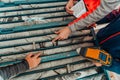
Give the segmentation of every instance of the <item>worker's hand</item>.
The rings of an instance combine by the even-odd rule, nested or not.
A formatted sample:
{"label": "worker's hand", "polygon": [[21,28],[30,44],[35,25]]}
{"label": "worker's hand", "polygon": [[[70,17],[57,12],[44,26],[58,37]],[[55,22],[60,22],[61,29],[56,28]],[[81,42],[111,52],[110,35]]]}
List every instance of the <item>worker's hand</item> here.
{"label": "worker's hand", "polygon": [[89,30],[91,28],[96,28],[97,24],[95,23],[92,24],[88,26]]}
{"label": "worker's hand", "polygon": [[73,14],[73,11],[71,10],[72,6],[73,8],[74,2],[73,0],[69,0],[65,8],[66,8],[66,12],[70,14]]}
{"label": "worker's hand", "polygon": [[53,43],[58,40],[63,40],[68,38],[71,33],[71,29],[70,31],[69,27],[66,27],[62,29],[55,32],[58,36],[56,37],[52,40]]}
{"label": "worker's hand", "polygon": [[31,53],[27,55],[25,59],[28,63],[29,65],[29,69],[30,69],[34,68],[38,66],[41,60],[40,55],[40,53],[34,54]]}
{"label": "worker's hand", "polygon": [[102,66],[102,64],[97,62],[93,62],[95,66],[100,67]]}

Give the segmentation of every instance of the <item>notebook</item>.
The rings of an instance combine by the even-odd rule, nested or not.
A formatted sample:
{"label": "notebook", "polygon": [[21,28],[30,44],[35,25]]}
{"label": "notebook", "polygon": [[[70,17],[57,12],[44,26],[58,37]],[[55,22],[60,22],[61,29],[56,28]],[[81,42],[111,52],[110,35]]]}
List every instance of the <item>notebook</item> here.
{"label": "notebook", "polygon": [[87,10],[85,4],[83,0],[81,0],[75,4],[75,5],[70,9],[74,11],[73,14],[76,18],[80,17],[80,16],[86,12],[87,12]]}

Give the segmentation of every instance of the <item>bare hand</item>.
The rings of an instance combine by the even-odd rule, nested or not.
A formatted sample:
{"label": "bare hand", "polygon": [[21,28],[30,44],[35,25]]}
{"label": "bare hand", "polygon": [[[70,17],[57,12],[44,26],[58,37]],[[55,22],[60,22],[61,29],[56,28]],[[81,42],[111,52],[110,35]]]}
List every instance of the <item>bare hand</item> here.
{"label": "bare hand", "polygon": [[55,33],[59,35],[52,40],[53,43],[58,40],[63,40],[68,38],[71,33],[71,30],[67,27],[64,28],[55,32]]}
{"label": "bare hand", "polygon": [[72,6],[73,8],[74,2],[73,0],[69,0],[66,6],[66,12],[70,14],[73,14],[73,11],[71,10]]}
{"label": "bare hand", "polygon": [[34,54],[31,53],[27,55],[26,58],[25,58],[29,65],[30,70],[31,69],[34,68],[38,66],[41,60],[40,55],[40,53]]}
{"label": "bare hand", "polygon": [[98,67],[101,67],[103,65],[101,63],[95,62],[94,61],[94,65]]}
{"label": "bare hand", "polygon": [[95,23],[92,24],[88,26],[89,30],[91,28],[96,28],[97,24]]}

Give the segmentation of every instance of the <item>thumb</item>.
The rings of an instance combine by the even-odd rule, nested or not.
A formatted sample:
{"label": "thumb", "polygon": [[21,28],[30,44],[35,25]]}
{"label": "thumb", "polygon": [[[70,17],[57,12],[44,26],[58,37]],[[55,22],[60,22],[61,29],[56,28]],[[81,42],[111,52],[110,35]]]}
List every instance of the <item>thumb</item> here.
{"label": "thumb", "polygon": [[57,34],[58,34],[62,31],[59,30],[54,32],[56,33]]}

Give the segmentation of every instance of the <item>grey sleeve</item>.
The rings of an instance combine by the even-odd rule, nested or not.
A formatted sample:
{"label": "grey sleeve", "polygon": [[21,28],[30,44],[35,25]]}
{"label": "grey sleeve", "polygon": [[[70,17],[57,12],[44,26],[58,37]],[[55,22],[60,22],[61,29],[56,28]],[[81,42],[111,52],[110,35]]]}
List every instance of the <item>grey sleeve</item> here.
{"label": "grey sleeve", "polygon": [[75,23],[69,26],[69,27],[71,30],[73,32],[77,30],[83,29],[84,28],[89,25],[98,21],[103,18],[113,10],[116,8],[114,7],[116,7],[120,4],[120,0],[101,0],[101,3],[99,7],[91,14],[86,17],[87,18],[82,19]]}
{"label": "grey sleeve", "polygon": [[26,60],[23,60],[22,62],[12,65],[4,67],[1,67],[0,70],[0,80],[7,80],[12,77],[27,70],[29,69],[29,66]]}

